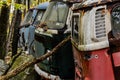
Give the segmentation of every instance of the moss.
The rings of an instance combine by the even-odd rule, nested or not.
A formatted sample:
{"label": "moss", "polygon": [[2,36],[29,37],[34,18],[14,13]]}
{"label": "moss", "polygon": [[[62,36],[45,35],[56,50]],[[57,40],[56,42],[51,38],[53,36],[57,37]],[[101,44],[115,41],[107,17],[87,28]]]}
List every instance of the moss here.
{"label": "moss", "polygon": [[[33,59],[32,55],[21,54],[16,60],[10,70],[12,70],[16,68],[22,64],[29,61]],[[14,77],[9,80],[26,80],[27,77],[31,72],[30,73],[31,69],[29,69],[34,67],[30,67],[26,69]],[[35,79],[30,79],[33,80]],[[33,74],[33,76],[34,76],[34,75]],[[32,77],[32,76],[31,75],[31,77]]]}

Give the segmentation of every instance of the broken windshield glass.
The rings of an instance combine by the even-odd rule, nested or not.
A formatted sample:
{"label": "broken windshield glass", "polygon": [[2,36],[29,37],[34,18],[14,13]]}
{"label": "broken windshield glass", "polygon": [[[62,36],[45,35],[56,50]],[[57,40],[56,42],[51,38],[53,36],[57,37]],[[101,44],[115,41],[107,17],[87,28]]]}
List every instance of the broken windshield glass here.
{"label": "broken windshield glass", "polygon": [[69,8],[65,3],[59,2],[51,2],[51,3],[46,12],[46,13],[43,18],[44,19],[43,22],[47,22],[46,23],[48,27],[48,28],[55,29],[60,29],[64,27],[66,20]]}

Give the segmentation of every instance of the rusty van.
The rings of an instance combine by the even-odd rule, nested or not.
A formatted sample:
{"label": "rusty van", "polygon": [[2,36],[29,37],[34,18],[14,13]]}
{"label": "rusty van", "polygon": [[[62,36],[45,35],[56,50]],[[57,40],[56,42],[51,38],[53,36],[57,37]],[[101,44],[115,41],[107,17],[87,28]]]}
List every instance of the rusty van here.
{"label": "rusty van", "polygon": [[72,40],[74,58],[75,64],[75,80],[120,80],[120,0],[88,0],[80,2],[79,4],[75,4],[73,9],[72,24],[71,22],[72,27],[72,31],[71,35],[72,37],[71,42]]}

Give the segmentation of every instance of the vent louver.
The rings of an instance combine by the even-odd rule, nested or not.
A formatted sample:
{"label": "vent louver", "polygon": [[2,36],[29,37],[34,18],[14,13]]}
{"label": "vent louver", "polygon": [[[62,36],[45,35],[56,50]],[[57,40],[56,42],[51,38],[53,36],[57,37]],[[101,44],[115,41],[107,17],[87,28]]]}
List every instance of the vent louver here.
{"label": "vent louver", "polygon": [[96,38],[102,38],[106,36],[105,22],[105,9],[98,9],[95,14],[95,30]]}

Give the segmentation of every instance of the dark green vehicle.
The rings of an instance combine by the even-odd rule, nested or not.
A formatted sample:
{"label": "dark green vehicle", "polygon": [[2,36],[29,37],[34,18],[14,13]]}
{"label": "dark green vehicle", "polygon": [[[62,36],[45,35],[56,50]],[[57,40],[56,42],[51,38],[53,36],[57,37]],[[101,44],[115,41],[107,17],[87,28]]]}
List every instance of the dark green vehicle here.
{"label": "dark green vehicle", "polygon": [[[70,20],[71,22],[71,14],[72,14],[71,10],[67,4],[63,2],[59,1],[51,1],[41,21],[41,23],[42,25],[35,30],[35,52],[34,56],[37,58],[45,54],[45,53],[50,51],[59,43],[65,38],[69,35],[70,35],[71,29]],[[56,53],[45,60],[35,65],[35,69],[38,73],[39,74],[47,79],[54,80],[58,80],[62,79],[67,80],[74,80],[74,61],[73,57],[72,50],[71,42],[69,40],[65,45],[60,48]]]}
{"label": "dark green vehicle", "polygon": [[[40,56],[45,54],[47,52],[51,51],[54,47],[71,33],[71,26],[70,24],[72,12],[70,8],[70,6],[63,2],[54,0],[50,2],[48,7],[47,10],[43,7],[45,6],[41,4],[38,11],[36,8],[31,10],[27,13],[24,21],[22,22],[19,34],[21,35],[19,40],[20,42],[19,46],[22,46],[26,52],[27,54],[31,54],[36,58],[40,57]],[[35,68],[36,72],[42,76],[46,79],[55,80],[55,79],[59,80],[62,79],[69,80],[67,79],[74,80],[74,61],[72,51],[71,41],[68,41],[65,45],[60,48],[56,53],[45,60],[37,64],[35,64]],[[39,25],[41,25],[42,26],[37,28],[35,27]],[[35,40],[34,38],[35,36]]]}

